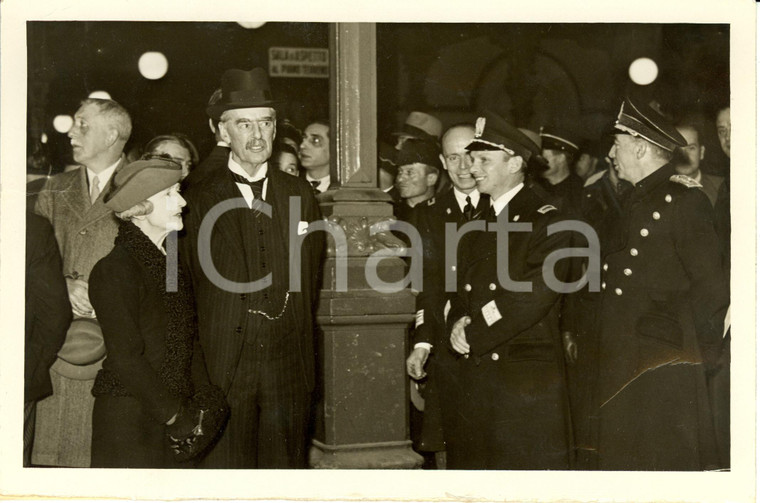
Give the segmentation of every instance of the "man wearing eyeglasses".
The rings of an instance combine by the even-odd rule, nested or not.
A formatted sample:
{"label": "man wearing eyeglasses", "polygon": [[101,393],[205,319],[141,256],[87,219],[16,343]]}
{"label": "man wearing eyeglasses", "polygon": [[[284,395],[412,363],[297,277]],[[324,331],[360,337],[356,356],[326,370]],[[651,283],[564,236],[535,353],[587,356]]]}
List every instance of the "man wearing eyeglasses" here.
{"label": "man wearing eyeglasses", "polygon": [[300,145],[299,152],[299,157],[301,164],[305,170],[305,178],[312,186],[316,193],[321,193],[327,190],[330,184],[330,155],[329,132],[329,125],[326,121],[318,120],[310,124],[305,128],[303,138]]}

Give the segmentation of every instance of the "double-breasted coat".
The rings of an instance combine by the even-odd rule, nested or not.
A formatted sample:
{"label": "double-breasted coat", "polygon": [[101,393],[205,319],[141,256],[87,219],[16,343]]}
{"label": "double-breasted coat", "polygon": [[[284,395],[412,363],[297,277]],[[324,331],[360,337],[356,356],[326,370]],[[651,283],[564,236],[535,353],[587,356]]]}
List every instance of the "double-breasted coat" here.
{"label": "double-breasted coat", "polygon": [[[118,229],[118,222],[112,211],[105,206],[103,198],[108,192],[114,177],[124,164],[123,157],[110,179],[95,202],[91,204],[85,167],[50,177],[38,196],[35,212],[49,220],[53,227],[62,257],[64,275],[81,276],[86,282],[94,265],[113,248]],[[51,373],[53,395],[38,403],[36,433],[32,460],[34,464],[60,466],[89,467],[91,443],[91,417],[94,400],[90,392],[94,378],[82,380],[66,378],[55,372],[55,366]],[[102,365],[102,360],[91,365],[92,369],[85,369],[87,374],[93,374]]]}
{"label": "double-breasted coat", "polygon": [[697,470],[715,466],[715,445],[705,386],[705,370],[719,359],[729,291],[721,267],[719,244],[715,233],[709,200],[692,180],[675,172],[671,164],[667,164],[637,183],[627,200],[621,224],[622,244],[603,259],[601,304],[599,315],[599,368],[597,401],[599,408],[599,468],[610,470]]}
{"label": "double-breasted coat", "polygon": [[[569,465],[568,411],[564,375],[564,364],[558,325],[559,294],[545,283],[543,271],[547,258],[553,252],[570,246],[570,235],[566,232],[549,232],[548,226],[562,220],[562,213],[524,185],[498,216],[499,225],[510,223],[530,224],[530,231],[509,232],[508,243],[499,243],[496,232],[474,232],[463,237],[458,264],[457,292],[444,309],[448,332],[465,315],[473,321],[464,329],[470,349],[469,357],[457,356],[457,377],[461,383],[462,395],[456,397],[459,419],[458,431],[462,436],[447,443],[447,467],[463,469],[567,469]],[[530,282],[530,291],[519,291],[499,282],[500,270],[515,281]],[[567,260],[560,260],[553,269],[558,280],[564,278]]]}

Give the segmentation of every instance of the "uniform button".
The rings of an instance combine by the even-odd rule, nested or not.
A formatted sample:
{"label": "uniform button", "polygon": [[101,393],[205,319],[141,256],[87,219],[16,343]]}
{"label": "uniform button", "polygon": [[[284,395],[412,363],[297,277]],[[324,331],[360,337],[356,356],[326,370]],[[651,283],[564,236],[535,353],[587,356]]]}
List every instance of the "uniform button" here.
{"label": "uniform button", "polygon": [[606,288],[606,282],[602,282],[601,285],[602,290],[605,290]]}
{"label": "uniform button", "polygon": [[239,334],[242,333],[242,328],[243,327],[239,326],[235,328],[235,333]]}
{"label": "uniform button", "polygon": [[603,270],[606,271],[607,271],[609,266],[607,265],[609,264],[605,263],[603,265]]}
{"label": "uniform button", "polygon": [[629,276],[633,275],[632,274],[632,270],[629,268],[627,268],[623,270],[624,274],[624,275]]}
{"label": "uniform button", "polygon": [[634,257],[638,255],[638,250],[636,248],[632,248],[630,251],[631,256],[635,256]]}
{"label": "uniform button", "polygon": [[87,231],[86,229],[81,231],[78,233],[81,235],[86,235]]}
{"label": "uniform button", "polygon": [[661,216],[659,212],[655,211],[656,212],[653,212],[652,216],[654,220],[659,220]]}
{"label": "uniform button", "polygon": [[644,228],[643,227],[640,231],[640,235],[643,237],[647,237],[649,234],[649,233],[648,229]]}
{"label": "uniform button", "polygon": [[492,353],[491,358],[494,361],[498,361],[499,359],[500,358],[498,353]]}
{"label": "uniform button", "polygon": [[464,289],[468,292],[472,290],[472,288],[470,284],[465,284]]}
{"label": "uniform button", "polygon": [[490,283],[492,284],[489,284],[489,289],[493,291],[494,290],[496,289],[496,285],[494,283]]}
{"label": "uniform button", "polygon": [[669,194],[668,193],[665,197],[665,201],[668,203],[672,202],[672,196]]}
{"label": "uniform button", "polygon": [[240,300],[246,300],[247,296],[246,294],[240,294]]}
{"label": "uniform button", "polygon": [[618,288],[615,289],[615,294],[619,296],[623,294],[622,289]]}

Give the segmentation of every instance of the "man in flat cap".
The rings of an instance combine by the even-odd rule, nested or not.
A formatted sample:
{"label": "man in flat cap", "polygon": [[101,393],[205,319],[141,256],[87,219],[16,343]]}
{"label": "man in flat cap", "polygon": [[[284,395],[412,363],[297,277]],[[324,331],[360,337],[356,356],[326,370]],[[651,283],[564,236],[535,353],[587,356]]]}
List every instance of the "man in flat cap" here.
{"label": "man in flat cap", "polygon": [[395,149],[400,150],[405,141],[412,139],[417,140],[427,141],[437,145],[441,136],[442,128],[442,124],[440,120],[434,116],[421,111],[412,111],[407,117],[401,130],[392,134],[396,139]]}
{"label": "man in flat cap", "polygon": [[[298,250],[298,240],[308,224],[320,218],[320,213],[310,185],[303,180],[268,166],[276,130],[276,104],[271,95],[266,70],[256,68],[250,71],[227,70],[221,78],[221,100],[207,108],[209,115],[215,117],[222,139],[230,145],[231,151],[225,167],[209,173],[202,184],[191,186],[186,195],[188,214],[185,221],[187,231],[182,248],[191,275],[196,301],[200,336],[210,380],[225,392],[231,409],[230,420],[219,442],[204,460],[201,466],[209,468],[302,468],[306,466],[307,438],[311,415],[310,408],[314,377],[313,309],[315,305],[323,238],[320,233],[309,233]],[[300,273],[291,278],[289,259],[291,254],[300,259]],[[300,215],[290,215],[291,199],[300,204]],[[290,221],[298,222],[298,236],[290,227]]]}
{"label": "man in flat cap", "polygon": [[[458,413],[452,430],[444,426],[447,448],[447,467],[455,469],[566,469],[570,467],[566,392],[564,380],[563,353],[558,326],[559,295],[547,282],[543,270],[549,254],[570,245],[568,232],[547,233],[547,227],[563,219],[561,212],[525,184],[525,171],[530,157],[540,154],[538,148],[529,138],[495,114],[489,113],[477,120],[474,140],[466,147],[473,161],[470,170],[480,192],[490,195],[492,204],[487,216],[488,230],[470,232],[461,239],[456,267],[456,289],[443,309],[449,335],[450,349],[457,357],[455,369],[457,387],[445,390]],[[549,268],[563,277],[566,260],[560,260]]]}
{"label": "man in flat cap", "polygon": [[599,375],[596,401],[599,407],[599,468],[605,470],[699,470],[717,467],[715,439],[706,388],[706,372],[711,371],[719,358],[728,301],[728,289],[721,267],[718,242],[713,226],[710,202],[693,179],[676,173],[671,159],[674,149],[686,146],[685,140],[671,124],[651,106],[627,99],[617,115],[615,140],[609,154],[620,177],[634,185],[622,215],[620,246],[603,257],[601,305],[599,316]]}

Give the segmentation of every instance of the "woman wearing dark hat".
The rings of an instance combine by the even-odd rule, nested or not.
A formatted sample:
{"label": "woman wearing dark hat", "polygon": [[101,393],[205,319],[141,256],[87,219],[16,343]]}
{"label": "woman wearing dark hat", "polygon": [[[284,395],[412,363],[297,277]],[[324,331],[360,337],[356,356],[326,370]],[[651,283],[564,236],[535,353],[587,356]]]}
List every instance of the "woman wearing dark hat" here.
{"label": "woman wearing dark hat", "polygon": [[[113,190],[105,196],[105,203],[121,221],[113,250],[96,264],[91,273],[89,295],[102,327],[107,356],[96,378],[92,392],[95,397],[93,418],[92,466],[157,468],[182,466],[177,460],[189,457],[189,448],[197,449],[219,431],[224,415],[223,396],[220,408],[202,413],[198,401],[191,399],[195,388],[203,389],[208,396],[208,379],[197,338],[197,330],[189,282],[181,269],[167,271],[167,259],[164,241],[168,234],[183,228],[181,212],[186,202],[178,192],[182,169],[178,163],[162,159],[148,159],[131,163],[115,175]],[[205,438],[193,445],[201,426],[206,427]],[[186,441],[170,447],[169,436]],[[212,426],[206,423],[212,417],[217,420]]]}

